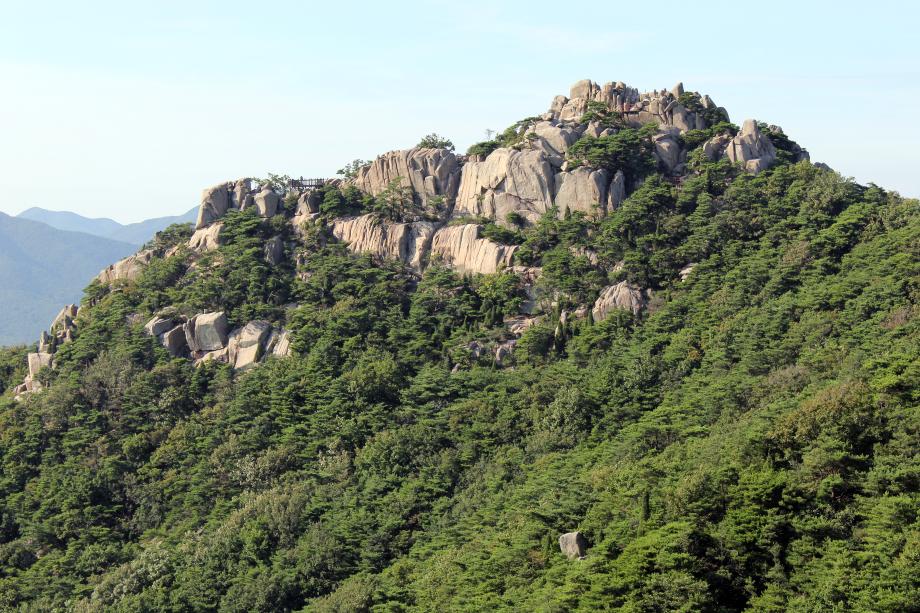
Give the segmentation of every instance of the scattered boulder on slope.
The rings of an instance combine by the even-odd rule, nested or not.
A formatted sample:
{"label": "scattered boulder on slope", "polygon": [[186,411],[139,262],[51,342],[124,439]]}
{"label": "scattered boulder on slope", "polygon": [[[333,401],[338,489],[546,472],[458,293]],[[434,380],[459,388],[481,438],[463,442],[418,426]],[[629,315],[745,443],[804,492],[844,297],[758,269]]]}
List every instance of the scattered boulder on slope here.
{"label": "scattered boulder on slope", "polygon": [[211,312],[197,315],[193,317],[185,324],[184,328],[187,344],[191,352],[196,353],[208,352],[223,349],[227,343],[227,320],[224,312]]}
{"label": "scattered boulder on slope", "polygon": [[228,362],[236,369],[245,369],[253,366],[261,359],[265,343],[272,329],[271,323],[264,321],[258,320],[249,322],[245,326],[230,333],[228,340]]}
{"label": "scattered boulder on slope", "polygon": [[157,337],[175,327],[175,321],[171,318],[166,318],[158,316],[154,316],[145,324],[144,329],[145,333],[152,336],[157,336]]}
{"label": "scattered boulder on slope", "polygon": [[576,531],[560,535],[558,541],[561,552],[569,559],[584,559],[587,547],[587,542],[581,532]]}
{"label": "scattered boulder on slope", "polygon": [[132,281],[138,278],[146,265],[150,262],[154,255],[154,251],[150,249],[142,250],[111,265],[99,273],[97,279],[102,283],[106,284],[111,283],[117,280],[123,280]]}
{"label": "scattered boulder on slope", "polygon": [[646,299],[642,291],[626,281],[622,281],[603,290],[593,306],[592,314],[595,321],[603,321],[614,309],[623,309],[628,310],[635,314],[639,313],[645,305]]}

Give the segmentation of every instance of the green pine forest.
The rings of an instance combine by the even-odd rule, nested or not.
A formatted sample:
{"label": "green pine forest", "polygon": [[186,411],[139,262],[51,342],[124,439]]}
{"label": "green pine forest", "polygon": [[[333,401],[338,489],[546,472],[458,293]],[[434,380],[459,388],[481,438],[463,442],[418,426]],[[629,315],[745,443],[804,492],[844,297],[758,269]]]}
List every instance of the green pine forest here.
{"label": "green pine forest", "polygon": [[[552,311],[523,333],[511,358],[496,364],[490,351],[470,352],[472,341],[489,348],[509,338],[503,319],[517,313],[524,297],[517,277],[509,272],[466,277],[434,262],[420,278],[398,263],[352,253],[330,238],[328,220],[350,210],[395,210],[350,188],[324,187],[323,216],[301,237],[291,231],[292,198],[273,219],[261,219],[250,210],[227,214],[220,248],[199,257],[186,247],[190,226],[172,226],[152,242],[161,253],[178,244],[175,254],[153,260],[135,283],[87,286],[75,339],[59,348],[42,391],[16,402],[10,390],[25,376],[26,346],[0,349],[0,609],[14,611],[540,611],[888,611],[920,611],[920,203],[794,158],[795,143],[764,126],[779,151],[777,164],[756,176],[700,154],[704,139],[736,127],[721,121],[707,132],[682,135],[690,154],[687,173],[677,182],[657,173],[647,129],[622,129],[612,136],[583,139],[570,149],[573,164],[625,169],[631,190],[623,205],[602,218],[549,213],[534,225],[488,224],[491,239],[518,246],[518,263],[543,266],[540,291],[558,297]],[[142,324],[164,308],[186,315],[223,309],[233,326],[263,318],[292,331],[294,353],[240,373],[223,364],[173,359]],[[618,311],[602,322],[559,315],[595,301],[602,288],[623,279],[652,292],[643,312]],[[569,560],[559,551],[559,534],[580,530],[589,544],[584,560]],[[262,244],[280,233],[287,239],[282,264],[266,264]],[[519,124],[473,152],[521,144]],[[697,263],[685,281],[678,272],[690,262]]]}

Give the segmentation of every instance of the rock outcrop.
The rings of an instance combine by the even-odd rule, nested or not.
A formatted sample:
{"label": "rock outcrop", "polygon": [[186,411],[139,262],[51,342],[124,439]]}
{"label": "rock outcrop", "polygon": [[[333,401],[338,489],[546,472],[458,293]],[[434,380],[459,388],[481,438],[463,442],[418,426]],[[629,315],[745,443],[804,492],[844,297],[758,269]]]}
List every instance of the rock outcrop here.
{"label": "rock outcrop", "polygon": [[614,309],[623,309],[628,310],[635,314],[639,313],[646,304],[646,298],[644,292],[625,281],[606,287],[594,304],[592,311],[593,319],[598,322],[604,320]]}
{"label": "rock outcrop", "polygon": [[138,278],[146,266],[154,256],[154,251],[150,249],[146,249],[125,258],[111,265],[99,273],[97,279],[102,283],[108,284],[118,280],[123,280],[132,281]]}
{"label": "rock outcrop", "polygon": [[184,327],[186,342],[192,354],[214,351],[226,347],[227,341],[227,320],[223,311],[198,314],[187,321]]}
{"label": "rock outcrop", "polygon": [[455,210],[455,215],[486,216],[501,223],[505,222],[509,213],[515,213],[532,223],[552,207],[554,191],[554,171],[543,151],[533,150],[519,151],[507,148],[499,148],[488,155],[484,161],[470,162],[464,165]]}
{"label": "rock outcrop", "polygon": [[480,236],[481,226],[474,224],[450,226],[441,229],[434,235],[431,246],[431,257],[460,272],[492,274],[511,265],[516,246],[501,245]]}
{"label": "rock outcrop", "polygon": [[437,226],[431,222],[396,223],[386,221],[373,214],[368,214],[361,217],[337,219],[333,222],[332,233],[337,239],[348,244],[349,248],[356,253],[368,253],[379,256],[397,259],[416,270],[422,269]]}
{"label": "rock outcrop", "polygon": [[390,182],[399,179],[403,185],[411,188],[417,203],[427,207],[433,198],[440,196],[444,198],[448,207],[451,207],[456,196],[460,178],[460,164],[455,154],[447,149],[415,148],[407,150],[392,151],[380,156],[369,165],[358,170],[353,183],[360,189],[375,196],[386,190]]}
{"label": "rock outcrop", "polygon": [[200,206],[195,228],[196,230],[206,227],[221,218],[231,209],[243,210],[254,204],[254,197],[252,192],[250,179],[245,178],[239,180],[222,183],[203,190]]}
{"label": "rock outcrop", "polygon": [[[587,110],[589,102],[601,102],[610,110],[621,114],[628,124],[639,126],[653,121],[661,126],[673,126],[682,132],[695,129],[705,129],[708,125],[702,114],[689,110],[680,103],[679,98],[684,93],[682,84],[678,84],[669,91],[662,90],[640,93],[637,89],[628,87],[622,82],[610,83],[600,86],[590,80],[582,80],[572,85],[569,96],[556,96],[547,115],[550,119],[566,122],[579,122]],[[704,108],[715,106],[710,97],[706,96],[700,100]]]}
{"label": "rock outcrop", "polygon": [[725,154],[732,163],[741,163],[748,172],[757,173],[769,167],[776,159],[776,150],[769,138],[762,134],[754,120],[748,119],[744,123],[740,132],[728,144],[725,150]]}
{"label": "rock outcrop", "polygon": [[577,531],[560,535],[558,539],[560,550],[568,559],[584,559],[587,547],[587,543],[582,533]]}
{"label": "rock outcrop", "polygon": [[145,324],[144,329],[145,333],[152,336],[157,336],[157,337],[175,327],[174,319],[155,316]]}

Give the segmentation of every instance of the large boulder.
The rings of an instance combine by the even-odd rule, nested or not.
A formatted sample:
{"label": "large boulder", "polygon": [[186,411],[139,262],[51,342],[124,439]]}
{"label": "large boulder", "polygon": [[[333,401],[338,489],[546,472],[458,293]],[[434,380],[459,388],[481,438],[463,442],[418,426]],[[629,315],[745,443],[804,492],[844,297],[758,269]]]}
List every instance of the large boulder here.
{"label": "large boulder", "polygon": [[603,290],[593,306],[592,313],[594,320],[599,322],[606,318],[613,310],[620,309],[628,310],[635,314],[639,313],[645,305],[646,301],[644,292],[626,281],[622,281]]}
{"label": "large boulder", "polygon": [[748,119],[744,123],[738,135],[729,142],[725,150],[725,154],[732,163],[741,163],[747,171],[755,174],[769,167],[776,159],[776,150],[769,138],[762,134],[754,120]]}
{"label": "large boulder", "polygon": [[227,211],[230,205],[230,197],[227,183],[222,183],[203,190],[199,211],[196,224],[196,229],[200,229],[212,223],[224,215]]}
{"label": "large boulder", "polygon": [[269,186],[264,186],[253,198],[254,205],[260,217],[267,218],[273,217],[277,213],[280,202],[280,197]]}
{"label": "large boulder", "polygon": [[669,132],[656,134],[652,139],[655,150],[655,155],[662,170],[667,173],[673,173],[678,170],[681,163],[681,147],[679,142],[677,136]]}
{"label": "large boulder", "polygon": [[561,552],[569,559],[584,559],[587,547],[586,540],[581,532],[576,531],[560,535],[558,541]]}
{"label": "large boulder", "polygon": [[185,325],[178,325],[163,333],[158,337],[161,343],[172,357],[183,357],[188,351],[188,347],[185,329]]}
{"label": "large boulder", "polygon": [[516,247],[499,244],[480,236],[481,226],[473,224],[444,227],[435,233],[431,245],[431,256],[438,259],[448,266],[460,272],[481,273],[485,274],[493,273],[510,266]]}
{"label": "large boulder", "polygon": [[543,151],[533,150],[519,151],[507,148],[499,148],[489,154],[485,160],[464,164],[455,211],[457,215],[485,216],[500,222],[505,222],[509,213],[516,213],[529,222],[535,222],[553,206],[554,184],[554,171]]}
{"label": "large boulder", "polygon": [[585,167],[581,167],[569,172],[561,172],[555,175],[555,202],[560,216],[577,211],[598,215],[604,215],[607,203],[606,194],[610,177],[605,169],[594,170]]}
{"label": "large boulder", "polygon": [[368,253],[382,257],[397,259],[417,270],[421,269],[437,226],[431,222],[394,223],[380,219],[377,215],[369,214],[358,217],[337,219],[333,222],[332,233],[337,239],[347,244],[348,248],[357,253]]}
{"label": "large boulder", "polygon": [[215,351],[226,347],[227,341],[227,320],[224,312],[210,312],[196,315],[186,322],[184,329],[188,348],[194,353]]}
{"label": "large boulder", "polygon": [[152,260],[154,253],[152,249],[146,249],[125,258],[111,265],[99,273],[97,279],[102,283],[111,283],[117,280],[123,280],[132,281],[138,278],[148,263]]}
{"label": "large boulder", "polygon": [[174,322],[172,318],[166,318],[155,316],[145,324],[144,329],[145,333],[151,336],[159,336],[168,331],[174,327]]}
{"label": "large boulder", "polygon": [[410,187],[417,203],[427,207],[433,198],[440,196],[444,198],[449,209],[453,205],[460,179],[460,164],[455,154],[448,149],[415,148],[407,150],[392,151],[380,156],[369,165],[358,170],[353,183],[360,189],[375,196],[386,190],[391,182],[398,179],[403,186]]}
{"label": "large boulder", "polygon": [[235,330],[229,335],[227,347],[228,351],[228,361],[236,369],[244,369],[249,368],[256,364],[262,357],[265,342],[272,330],[272,325],[265,321],[253,321],[248,323],[242,328]]}
{"label": "large boulder", "polygon": [[220,235],[223,228],[223,223],[218,222],[197,230],[192,235],[189,240],[189,248],[200,253],[217,249],[220,245]]}

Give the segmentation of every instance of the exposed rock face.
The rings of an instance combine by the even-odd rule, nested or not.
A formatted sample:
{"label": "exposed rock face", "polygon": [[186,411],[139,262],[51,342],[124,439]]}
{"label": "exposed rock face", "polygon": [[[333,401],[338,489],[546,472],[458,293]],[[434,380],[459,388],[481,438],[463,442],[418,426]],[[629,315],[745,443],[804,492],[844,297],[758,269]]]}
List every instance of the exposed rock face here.
{"label": "exposed rock face", "polygon": [[569,559],[584,559],[587,547],[587,543],[582,533],[576,531],[568,533],[562,534],[558,540],[561,552]]}
{"label": "exposed rock face", "polygon": [[147,249],[123,259],[111,265],[99,273],[97,279],[102,283],[111,283],[117,280],[126,280],[131,281],[138,278],[146,265],[150,262],[154,254],[153,250]]}
{"label": "exposed rock face", "polygon": [[224,312],[211,312],[197,315],[190,319],[184,326],[186,341],[189,348],[193,353],[214,351],[224,348],[227,343],[227,320]]}
{"label": "exposed rock face", "polygon": [[394,223],[385,221],[373,214],[369,214],[354,218],[337,219],[333,222],[332,233],[337,239],[347,243],[351,250],[358,253],[370,253],[378,256],[398,259],[416,270],[421,270],[432,239],[435,233],[436,225],[430,222]]}
{"label": "exposed rock face", "polygon": [[254,205],[257,209],[260,216],[264,218],[269,218],[273,216],[277,213],[280,201],[280,197],[270,188],[265,185],[253,199]]}
{"label": "exposed rock face", "polygon": [[284,243],[280,236],[276,236],[266,241],[264,248],[264,256],[266,262],[272,265],[276,265],[280,263],[283,258],[284,252]]}
{"label": "exposed rock face", "polygon": [[168,331],[174,327],[174,321],[170,318],[164,318],[157,316],[155,316],[146,323],[144,327],[145,333],[152,336],[159,336]]}
{"label": "exposed rock face", "polygon": [[757,173],[769,167],[776,159],[776,151],[769,138],[762,134],[754,120],[748,119],[744,123],[742,128],[738,135],[728,143],[725,154],[732,163],[741,163],[748,172]]}
{"label": "exposed rock face", "polygon": [[556,167],[561,167],[564,161],[567,150],[582,135],[576,128],[547,121],[543,121],[535,124],[530,131],[538,137],[531,142],[531,146],[543,152],[550,163]]}
{"label": "exposed rock face", "polygon": [[267,339],[272,329],[271,325],[265,321],[253,321],[246,324],[243,328],[235,330],[230,334],[227,347],[228,351],[228,362],[236,369],[244,369],[254,366],[261,358],[265,340]]}
{"label": "exposed rock face", "polygon": [[183,357],[188,351],[185,329],[184,325],[178,325],[163,333],[159,338],[160,342],[167,350],[172,357]]}
{"label": "exposed rock face", "polygon": [[516,347],[516,340],[512,339],[498,344],[493,351],[493,356],[495,364],[500,367],[508,365],[509,362],[513,355],[514,348]]}
{"label": "exposed rock face", "polygon": [[292,351],[291,343],[290,332],[286,330],[277,331],[273,330],[269,336],[265,343],[266,349],[266,353],[282,358],[290,356]]}
{"label": "exposed rock face", "polygon": [[595,321],[603,321],[614,309],[623,309],[628,310],[635,314],[639,313],[645,304],[646,300],[643,292],[626,281],[622,281],[603,290],[593,307],[592,314]]}
{"label": "exposed rock face", "polygon": [[35,353],[28,353],[27,360],[29,373],[29,377],[34,380],[40,370],[43,368],[51,366],[53,357],[51,353],[37,352]]}
{"label": "exposed rock face", "polygon": [[512,211],[517,213],[530,222],[534,222],[553,205],[554,173],[546,155],[542,151],[534,150],[519,151],[505,147],[494,150],[484,161],[468,163],[464,166],[455,210],[457,214],[491,217],[502,223]]}
{"label": "exposed rock face", "polygon": [[431,254],[447,265],[461,272],[480,273],[493,273],[503,268],[510,266],[516,246],[501,245],[480,236],[481,226],[474,224],[443,227],[434,236],[431,246]]}
{"label": "exposed rock face", "polygon": [[606,212],[610,213],[618,208],[626,198],[626,179],[622,170],[617,170],[607,190]]}
{"label": "exposed rock face", "polygon": [[197,230],[193,234],[189,240],[189,246],[192,250],[200,253],[217,249],[220,245],[220,234],[224,225],[218,222]]}
{"label": "exposed rock face", "polygon": [[455,154],[447,149],[412,148],[408,150],[392,151],[380,156],[368,166],[358,170],[354,182],[358,188],[375,196],[386,190],[390,182],[396,179],[401,179],[404,186],[412,187],[417,203],[427,207],[433,197],[443,196],[450,208],[456,196],[460,177],[460,164]]}
{"label": "exposed rock face", "polygon": [[519,277],[522,288],[526,297],[526,301],[521,306],[520,312],[531,315],[540,311],[542,307],[540,304],[543,298],[543,292],[540,291],[537,285],[537,281],[542,273],[542,268],[538,267],[516,266],[512,266],[510,270]]}
{"label": "exposed rock face", "polygon": [[681,281],[685,281],[689,276],[696,265],[696,263],[689,263],[683,268],[678,273]]}
{"label": "exposed rock face", "polygon": [[728,143],[732,141],[732,135],[724,133],[713,137],[704,142],[702,146],[703,153],[709,161],[714,161],[720,158],[724,153]]}
{"label": "exposed rock face", "polygon": [[77,316],[80,308],[74,304],[69,304],[62,308],[51,324],[50,329],[51,332],[58,332],[71,329],[74,327],[74,320]]}
{"label": "exposed rock face", "polygon": [[606,169],[594,170],[587,168],[581,167],[569,172],[561,172],[555,175],[555,203],[561,216],[568,212],[580,211],[590,214],[604,214],[607,203],[607,189],[610,179]]}

